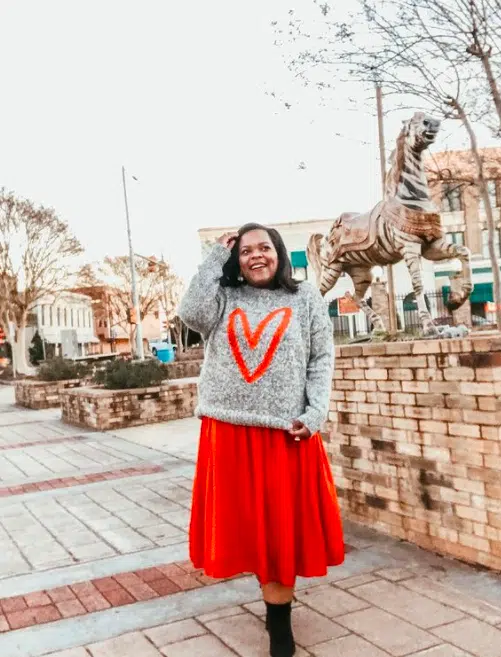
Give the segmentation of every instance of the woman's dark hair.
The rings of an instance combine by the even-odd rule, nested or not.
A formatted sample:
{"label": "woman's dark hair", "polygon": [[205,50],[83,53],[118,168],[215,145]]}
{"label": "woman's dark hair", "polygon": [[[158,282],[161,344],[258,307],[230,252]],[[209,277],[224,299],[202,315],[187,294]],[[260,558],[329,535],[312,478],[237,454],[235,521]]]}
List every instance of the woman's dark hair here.
{"label": "woman's dark hair", "polygon": [[255,223],[250,223],[241,227],[238,232],[238,237],[232,248],[230,258],[223,267],[223,275],[220,282],[223,287],[237,287],[247,284],[240,279],[239,248],[241,237],[250,231],[259,230],[263,230],[267,232],[276,250],[278,257],[278,265],[276,274],[271,286],[274,290],[280,288],[292,293],[296,293],[298,289],[298,282],[293,277],[292,267],[285,244],[281,236],[277,230]]}

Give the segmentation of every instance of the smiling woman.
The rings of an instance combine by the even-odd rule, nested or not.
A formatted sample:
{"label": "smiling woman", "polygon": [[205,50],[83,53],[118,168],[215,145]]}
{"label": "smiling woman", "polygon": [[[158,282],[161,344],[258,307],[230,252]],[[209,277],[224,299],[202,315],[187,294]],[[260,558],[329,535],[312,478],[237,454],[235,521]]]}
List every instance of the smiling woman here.
{"label": "smiling woman", "polygon": [[291,604],[296,577],[325,576],[328,566],[341,564],[344,558],[344,542],[334,483],[319,431],[328,411],[333,361],[333,332],[327,309],[317,289],[306,282],[299,283],[293,278],[292,267],[282,238],[277,231],[257,224],[247,224],[236,233],[227,233],[220,238],[194,278],[178,312],[187,325],[203,334],[206,347],[205,360],[200,380],[198,413],[202,421],[190,530],[190,553],[193,563],[211,577],[226,578],[243,572],[254,573],[261,584],[267,612],[271,657],[290,657],[296,652],[291,623]]}
{"label": "smiling woman", "polygon": [[237,233],[224,234],[218,242],[224,246],[230,245],[231,251],[230,255],[223,267],[223,275],[220,282],[223,287],[239,287],[243,285],[273,289],[281,289],[294,293],[298,291],[298,283],[293,277],[292,268],[285,245],[281,236],[276,229],[268,228],[256,223],[245,224]]}

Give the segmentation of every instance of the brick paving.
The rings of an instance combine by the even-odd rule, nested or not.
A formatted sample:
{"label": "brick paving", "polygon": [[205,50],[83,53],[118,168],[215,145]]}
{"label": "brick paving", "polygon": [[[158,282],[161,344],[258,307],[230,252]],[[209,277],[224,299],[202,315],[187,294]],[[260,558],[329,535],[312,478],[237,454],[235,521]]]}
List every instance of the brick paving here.
{"label": "brick paving", "polygon": [[[268,648],[259,589],[253,578],[245,576],[226,581],[213,581],[194,569],[188,560],[187,534],[198,425],[193,419],[107,433],[88,433],[60,424],[54,411],[23,411],[12,406],[12,389],[0,387],[0,483],[10,494],[0,497],[0,656],[5,657],[220,657],[268,657]],[[501,657],[501,577],[435,555],[354,524],[346,522],[346,539],[350,546],[344,565],[330,570],[327,578],[299,581],[293,615],[299,657]]]}

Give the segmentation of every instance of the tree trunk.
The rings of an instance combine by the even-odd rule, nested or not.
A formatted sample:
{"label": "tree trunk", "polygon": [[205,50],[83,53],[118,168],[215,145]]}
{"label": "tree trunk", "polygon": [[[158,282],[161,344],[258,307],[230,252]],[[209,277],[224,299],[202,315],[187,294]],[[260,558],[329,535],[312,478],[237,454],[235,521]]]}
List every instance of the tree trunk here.
{"label": "tree trunk", "polygon": [[28,363],[26,351],[26,313],[19,318],[20,321],[14,331],[14,339],[11,344],[12,348],[13,369],[16,373],[30,376],[33,376],[37,371]]}
{"label": "tree trunk", "polygon": [[488,230],[488,248],[493,276],[493,295],[496,308],[496,321],[498,330],[501,330],[501,281],[498,258],[496,254],[495,243],[496,227],[491,204],[484,173],[483,161],[480,153],[478,147],[477,139],[470,122],[463,109],[458,103],[455,103],[455,107],[463,124],[467,130],[470,141],[470,145],[477,169],[477,179],[480,192],[485,208]]}

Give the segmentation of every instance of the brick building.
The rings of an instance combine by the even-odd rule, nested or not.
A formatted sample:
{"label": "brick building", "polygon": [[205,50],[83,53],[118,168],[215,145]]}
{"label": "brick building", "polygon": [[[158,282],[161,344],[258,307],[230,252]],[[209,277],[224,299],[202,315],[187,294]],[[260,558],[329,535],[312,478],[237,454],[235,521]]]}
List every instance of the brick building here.
{"label": "brick building", "polygon": [[[488,234],[485,210],[475,179],[476,168],[470,151],[451,151],[434,154],[430,159],[430,179],[435,201],[441,210],[442,222],[450,242],[466,245],[472,252],[473,260],[473,280],[475,288],[471,298],[473,315],[485,316],[485,304],[493,300],[492,289],[492,270],[487,247]],[[489,195],[497,227],[495,244],[498,257],[500,253],[501,219],[500,211],[501,201],[501,148],[488,148],[482,150],[485,166]],[[455,268],[449,261],[435,265],[437,288],[442,289],[447,295],[450,283],[449,279]]]}

